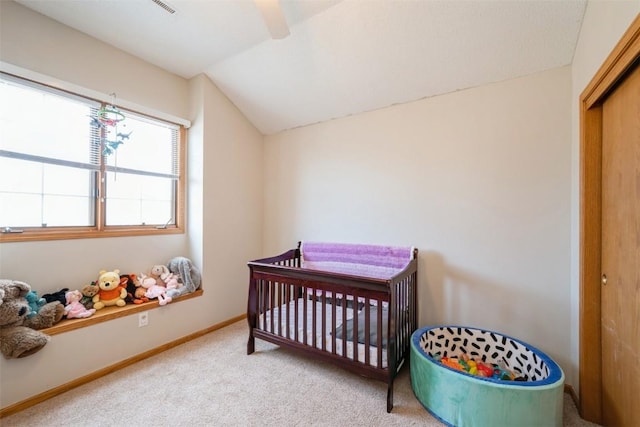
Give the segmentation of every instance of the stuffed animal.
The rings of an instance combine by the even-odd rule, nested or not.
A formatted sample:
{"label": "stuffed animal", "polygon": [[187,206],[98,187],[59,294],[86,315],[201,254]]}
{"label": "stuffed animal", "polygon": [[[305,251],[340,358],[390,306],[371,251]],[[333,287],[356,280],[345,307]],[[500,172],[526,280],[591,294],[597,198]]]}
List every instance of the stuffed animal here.
{"label": "stuffed animal", "polygon": [[135,290],[134,297],[134,304],[139,304],[143,303],[148,302],[150,301],[148,297],[146,297],[146,290],[144,287],[140,286]]}
{"label": "stuffed animal", "polygon": [[69,292],[69,288],[64,288],[60,290],[49,294],[45,294],[41,296],[47,301],[45,302],[51,302],[58,301],[64,306],[66,303],[66,299],[65,295],[68,290]]}
{"label": "stuffed animal", "polygon": [[51,338],[38,330],[53,326],[62,319],[64,312],[64,306],[57,301],[45,304],[41,307],[36,315],[28,318],[29,306],[25,296],[31,291],[30,286],[24,282],[4,279],[0,279],[0,350],[5,358],[22,358],[35,353],[43,348]]}
{"label": "stuffed animal", "polygon": [[200,270],[194,265],[190,259],[183,257],[174,257],[167,264],[168,269],[177,276],[179,283],[183,285],[175,289],[168,290],[167,294],[173,298],[193,292],[200,288],[202,279]]}
{"label": "stuffed animal", "polygon": [[135,284],[133,283],[131,278],[126,274],[120,274],[120,286],[125,287],[127,294],[125,298],[125,300],[126,304],[130,304],[133,303],[133,295],[135,292]]}
{"label": "stuffed animal", "polygon": [[146,289],[142,287],[138,278],[136,274],[133,273],[131,274],[120,275],[121,282],[120,283],[126,287],[127,292],[127,296],[125,299],[126,303],[141,304],[150,300],[145,296]]}
{"label": "stuffed animal", "polygon": [[160,305],[165,305],[171,302],[172,298],[166,295],[166,287],[159,285],[157,279],[150,276],[146,276],[144,273],[140,275],[140,282],[142,287],[146,289],[145,296],[150,299],[158,299]]}
{"label": "stuffed animal", "polygon": [[93,297],[94,307],[97,311],[107,306],[117,306],[121,307],[126,305],[125,297],[127,296],[126,288],[120,285],[119,269],[111,271],[101,270],[99,273],[98,283],[99,289],[98,294]]}
{"label": "stuffed animal", "polygon": [[165,265],[159,264],[152,266],[149,276],[155,279],[156,280],[156,284],[160,286],[165,286],[165,283],[162,277],[164,275],[168,274],[169,272],[168,268]]}
{"label": "stuffed animal", "polygon": [[81,302],[83,297],[82,293],[79,290],[69,291],[66,294],[66,304],[64,309],[67,319],[76,318],[85,318],[90,316],[95,313],[96,309],[95,308],[87,309]]}
{"label": "stuffed animal", "polygon": [[174,274],[170,272],[167,273],[162,275],[161,278],[163,280],[168,291],[178,289],[182,287],[182,283],[179,282],[178,278],[179,277]]}
{"label": "stuffed animal", "polygon": [[36,291],[31,290],[26,296],[26,299],[29,305],[30,311],[27,315],[27,317],[32,317],[36,315],[42,306],[43,306],[48,302],[43,298],[39,297]]}
{"label": "stuffed animal", "polygon": [[94,304],[93,301],[93,297],[98,294],[100,289],[96,282],[91,282],[91,284],[84,286],[81,291],[83,297],[81,300],[81,302],[86,309],[92,309]]}
{"label": "stuffed animal", "polygon": [[179,288],[183,285],[178,281],[178,276],[171,272],[167,266],[159,264],[152,267],[150,274],[151,277],[155,278],[158,285],[163,286],[168,290],[174,290]]}

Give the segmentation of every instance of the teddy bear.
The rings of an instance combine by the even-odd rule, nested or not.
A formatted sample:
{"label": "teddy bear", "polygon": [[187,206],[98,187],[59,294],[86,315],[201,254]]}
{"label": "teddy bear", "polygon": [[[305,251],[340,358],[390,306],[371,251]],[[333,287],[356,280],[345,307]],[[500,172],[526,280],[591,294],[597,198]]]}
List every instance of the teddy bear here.
{"label": "teddy bear", "polygon": [[75,318],[84,318],[89,317],[94,314],[96,310],[95,308],[87,309],[81,302],[83,297],[82,293],[78,289],[73,291],[68,291],[65,296],[66,300],[65,310],[65,314],[68,319]]}
{"label": "teddy bear", "polygon": [[97,311],[107,306],[117,306],[121,307],[127,304],[126,303],[125,299],[127,295],[126,287],[120,286],[120,271],[116,269],[112,271],[102,270],[99,272],[98,285],[100,289],[97,294],[93,297],[94,307]]}
{"label": "teddy bear", "polygon": [[96,282],[92,282],[88,285],[84,286],[81,290],[83,297],[81,300],[81,302],[86,309],[92,309],[94,304],[93,301],[93,297],[98,293],[100,289]]}
{"label": "teddy bear", "polygon": [[27,317],[32,317],[36,315],[42,306],[48,302],[43,298],[38,296],[36,291],[31,290],[26,296],[26,299],[29,305],[30,311]]}
{"label": "teddy bear", "polygon": [[29,305],[25,296],[31,291],[31,287],[26,283],[19,281],[4,279],[0,279],[0,350],[6,359],[25,357],[35,353],[43,348],[51,338],[38,330],[51,327],[60,321],[64,314],[64,306],[58,301],[47,303],[40,307],[38,313],[34,316],[27,318],[29,311]]}
{"label": "teddy bear", "polygon": [[169,271],[167,267],[161,264],[160,264],[152,266],[150,271],[149,276],[155,279],[158,286],[165,286],[165,282],[162,278],[162,276],[170,272]]}
{"label": "teddy bear", "polygon": [[140,282],[141,286],[146,290],[145,296],[150,299],[158,299],[159,303],[161,306],[171,302],[172,298],[166,295],[167,288],[161,285],[160,285],[157,279],[151,276],[148,276],[143,273],[140,276]]}

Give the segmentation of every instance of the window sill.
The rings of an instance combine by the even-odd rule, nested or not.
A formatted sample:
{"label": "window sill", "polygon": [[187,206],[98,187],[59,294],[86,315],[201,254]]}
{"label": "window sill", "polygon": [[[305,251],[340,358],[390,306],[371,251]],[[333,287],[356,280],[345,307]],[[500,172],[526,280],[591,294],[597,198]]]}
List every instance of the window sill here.
{"label": "window sill", "polygon": [[[156,299],[150,302],[139,304],[129,304],[123,307],[118,307],[112,306],[101,309],[89,317],[85,318],[64,319],[52,327],[40,330],[44,333],[50,336],[82,328],[126,316],[161,307]],[[176,303],[203,295],[203,289],[199,289],[194,292],[175,298],[170,304]]]}
{"label": "window sill", "polygon": [[54,230],[50,229],[45,231],[35,231],[26,229],[22,232],[10,233],[0,232],[0,243],[25,242],[37,241],[60,240],[82,239],[89,238],[123,237],[138,236],[184,234],[184,227],[174,226],[168,226],[165,228],[158,228],[154,226],[148,226],[146,227],[113,227],[106,230],[84,229],[77,228],[73,229],[68,229],[62,228]]}

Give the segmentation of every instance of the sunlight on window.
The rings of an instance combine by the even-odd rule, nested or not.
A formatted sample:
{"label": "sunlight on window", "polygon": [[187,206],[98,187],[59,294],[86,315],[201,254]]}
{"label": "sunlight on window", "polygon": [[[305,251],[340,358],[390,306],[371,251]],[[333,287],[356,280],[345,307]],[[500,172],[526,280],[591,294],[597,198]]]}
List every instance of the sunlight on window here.
{"label": "sunlight on window", "polygon": [[[12,158],[0,157],[0,200],[3,206],[0,210],[0,226],[14,227],[93,226],[92,171]],[[9,82],[1,82],[0,87],[0,96],[3,100],[0,109],[0,149],[15,152],[62,160],[87,162],[90,158],[89,142],[91,130],[89,123],[90,106],[76,101],[27,87],[18,86]]]}
{"label": "sunlight on window", "polygon": [[[11,228],[19,232],[60,233],[50,228],[65,227],[86,228],[80,232],[100,233],[109,231],[109,227],[124,229],[164,229],[164,225],[177,225],[183,208],[179,207],[180,165],[181,127],[177,125],[13,76],[0,72],[0,229]],[[105,120],[104,111],[111,111],[119,120]],[[18,230],[22,228],[39,230]]]}
{"label": "sunlight on window", "polygon": [[117,150],[116,155],[107,157],[107,165],[135,169],[143,171],[170,174],[175,173],[172,153],[175,149],[175,130],[158,124],[138,119],[129,113],[125,120],[119,123],[117,128],[109,129],[107,139],[115,140],[118,132],[124,138],[124,142]]}
{"label": "sunlight on window", "polygon": [[84,162],[89,160],[90,151],[87,142],[90,138],[91,128],[89,124],[90,109],[87,105],[76,101],[26,87],[18,87],[9,83],[0,84],[0,97],[4,100],[0,104],[0,117],[2,121],[0,146],[2,150],[16,151],[30,154],[67,160]]}
{"label": "sunlight on window", "polygon": [[172,197],[174,184],[173,179],[144,176],[122,173],[108,173],[107,178],[107,189],[108,199],[106,216],[108,225],[149,224],[164,224],[175,219]]}

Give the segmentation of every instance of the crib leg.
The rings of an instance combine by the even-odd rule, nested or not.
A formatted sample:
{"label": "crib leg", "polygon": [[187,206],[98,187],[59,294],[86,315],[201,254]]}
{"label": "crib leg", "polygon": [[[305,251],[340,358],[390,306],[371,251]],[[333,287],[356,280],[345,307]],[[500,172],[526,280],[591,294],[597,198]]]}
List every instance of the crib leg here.
{"label": "crib leg", "polygon": [[387,413],[391,413],[393,406],[393,384],[392,382],[388,385],[387,402]]}
{"label": "crib leg", "polygon": [[248,355],[252,354],[255,350],[255,339],[254,337],[250,337],[247,344],[247,355]]}
{"label": "crib leg", "polygon": [[255,350],[255,338],[253,335],[253,330],[250,326],[249,336],[247,344],[247,355],[248,355],[252,354]]}

